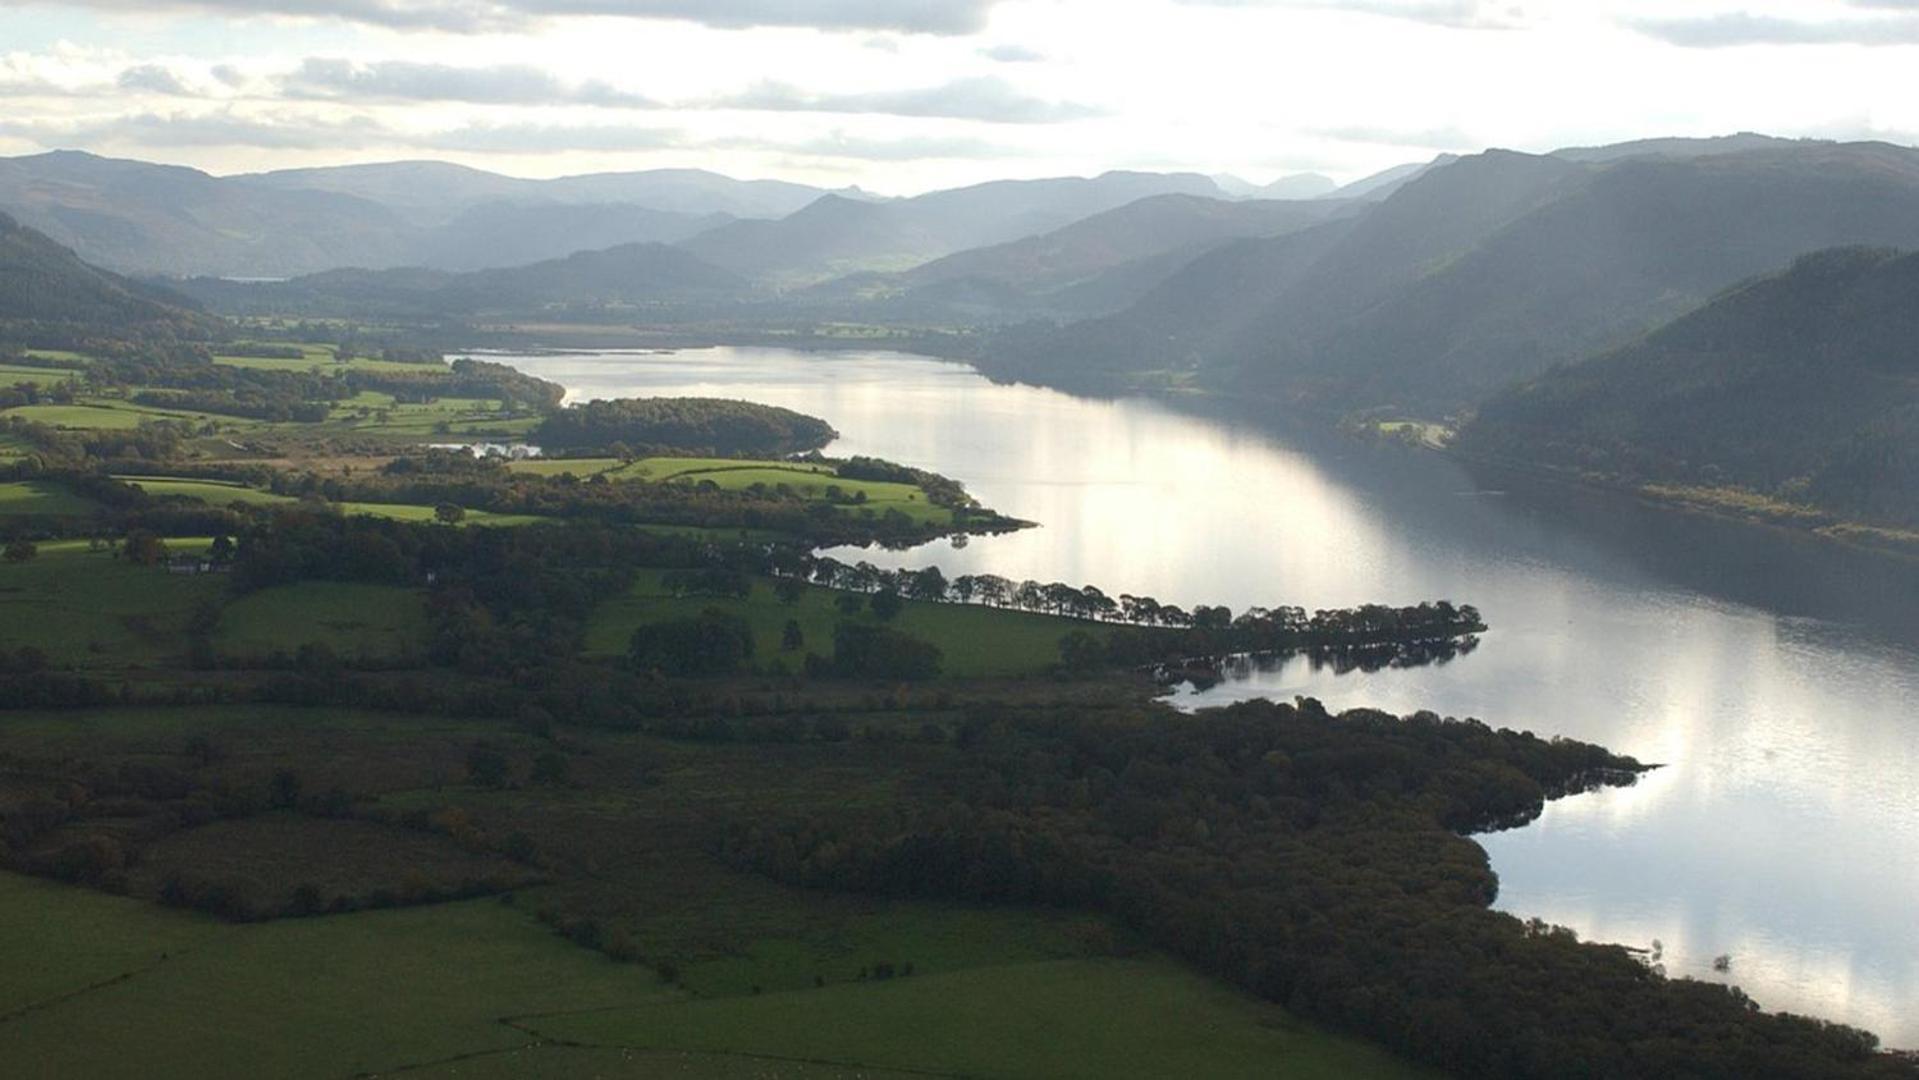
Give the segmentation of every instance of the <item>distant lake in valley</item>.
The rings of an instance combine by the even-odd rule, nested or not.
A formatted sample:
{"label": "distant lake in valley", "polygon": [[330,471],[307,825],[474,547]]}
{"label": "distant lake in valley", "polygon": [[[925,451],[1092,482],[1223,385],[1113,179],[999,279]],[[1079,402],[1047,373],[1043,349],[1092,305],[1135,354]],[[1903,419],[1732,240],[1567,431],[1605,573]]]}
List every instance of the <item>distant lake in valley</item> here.
{"label": "distant lake in valley", "polygon": [[1627,497],[1467,467],[1439,455],[1345,439],[1217,403],[1087,399],[1036,387],[995,385],[964,366],[896,354],[720,349],[490,357],[568,386],[570,398],[681,395],[745,398],[821,416],[844,434],[828,453],[874,455],[953,476],[988,506],[1042,527],[954,546],[946,540],[904,552],[834,551],[840,559],[1099,586],[1109,594],[1148,594],[1168,603],[1324,607],[1446,599],[1478,605],[1492,628],[1475,651],[1442,664],[1345,675],[1300,659],[1243,666],[1218,686],[1175,699],[1189,709],[1257,696],[1478,717],[1490,724],[1585,740],[1665,766],[1632,787],[1558,800],[1530,827],[1480,838],[1501,878],[1500,909],[1572,927],[1583,937],[1646,948],[1659,941],[1668,974],[1735,982],[1767,1009],[1802,1012],[1871,1028],[1893,1046],[1919,1046],[1919,566],[1799,536],[1651,508]]}

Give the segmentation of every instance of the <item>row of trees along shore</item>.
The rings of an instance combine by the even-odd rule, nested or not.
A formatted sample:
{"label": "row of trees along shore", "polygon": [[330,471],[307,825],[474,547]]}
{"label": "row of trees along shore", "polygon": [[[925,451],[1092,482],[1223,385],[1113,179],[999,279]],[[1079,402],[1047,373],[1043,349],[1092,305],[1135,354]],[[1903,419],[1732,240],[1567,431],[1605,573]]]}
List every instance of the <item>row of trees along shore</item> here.
{"label": "row of trees along shore", "polygon": [[[779,577],[855,593],[886,594],[924,602],[973,604],[1088,621],[1126,630],[1167,632],[1138,634],[1142,664],[1171,655],[1187,656],[1314,647],[1447,640],[1483,632],[1486,628],[1477,608],[1441,599],[1410,606],[1367,604],[1351,608],[1308,611],[1298,606],[1250,607],[1235,615],[1228,606],[1197,605],[1190,611],[1149,596],[1126,594],[1113,597],[1095,586],[1017,581],[988,573],[947,578],[937,566],[920,569],[887,569],[862,561],[850,564],[826,555],[775,552],[768,569]],[[1153,645],[1180,646],[1171,654]]]}

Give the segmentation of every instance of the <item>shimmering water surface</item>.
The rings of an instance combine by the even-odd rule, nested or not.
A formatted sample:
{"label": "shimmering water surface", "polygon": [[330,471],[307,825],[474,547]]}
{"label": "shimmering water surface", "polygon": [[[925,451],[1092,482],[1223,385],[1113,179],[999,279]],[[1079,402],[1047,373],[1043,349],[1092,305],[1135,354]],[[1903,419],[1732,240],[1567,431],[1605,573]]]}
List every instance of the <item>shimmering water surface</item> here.
{"label": "shimmering water surface", "polygon": [[[1482,838],[1502,879],[1501,908],[1576,928],[1584,937],[1647,946],[1660,941],[1668,973],[1735,981],[1766,1007],[1810,1013],[1875,1029],[1890,1045],[1919,1046],[1919,595],[1919,568],[1787,534],[1651,509],[1623,497],[1469,469],[1439,456],[1297,430],[1220,405],[1091,400],[1024,386],[997,386],[962,366],[886,353],[819,355],[767,349],[705,349],[668,354],[610,353],[506,358],[520,369],[563,383],[577,398],[664,395],[726,396],[782,405],[825,418],[844,434],[832,453],[877,455],[956,477],[987,505],[1043,527],[954,547],[944,541],[907,552],[834,552],[842,558],[1098,586],[1181,604],[1337,606],[1443,598],[1479,605],[1493,629],[1472,654],[1429,667],[1340,675],[1299,660],[1249,667],[1182,706],[1308,693],[1335,707],[1423,708],[1597,743],[1666,766],[1634,787],[1559,800],[1531,827]],[[1711,970],[1720,954],[1732,957],[1728,976]]]}

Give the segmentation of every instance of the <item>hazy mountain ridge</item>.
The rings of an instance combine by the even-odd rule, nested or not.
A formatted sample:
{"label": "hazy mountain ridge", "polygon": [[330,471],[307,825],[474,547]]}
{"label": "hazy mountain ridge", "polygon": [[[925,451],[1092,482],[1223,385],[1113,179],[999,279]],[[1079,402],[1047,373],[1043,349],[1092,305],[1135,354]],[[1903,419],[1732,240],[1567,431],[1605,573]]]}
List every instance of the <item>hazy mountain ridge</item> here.
{"label": "hazy mountain ridge", "polygon": [[1583,362],[1566,365],[1491,398],[1460,435],[1461,450],[1638,482],[1731,486],[1868,520],[1919,526],[1919,313],[1919,255],[1853,247],[1802,256],[1783,272],[1745,284],[1631,345]]}
{"label": "hazy mountain ridge", "polygon": [[457,272],[421,268],[334,270],[281,282],[247,283],[200,277],[181,283],[185,292],[226,313],[458,320],[488,314],[581,313],[733,298],[748,291],[747,282],[674,246],[639,242],[516,267]]}
{"label": "hazy mountain ridge", "polygon": [[1624,342],[1706,300],[1729,285],[1816,249],[1865,242],[1919,247],[1919,151],[1879,144],[1788,143],[1783,146],[1688,157],[1632,153],[1600,165],[1496,150],[1428,170],[1358,219],[1275,239],[1234,244],[1198,258],[1132,307],[1108,319],[1009,336],[1003,363],[1037,377],[1098,382],[1129,371],[1196,370],[1204,382],[1301,401],[1334,412],[1383,406],[1432,416],[1461,409],[1520,378]]}
{"label": "hazy mountain ridge", "polygon": [[1236,239],[1293,232],[1352,211],[1346,203],[1303,200],[1227,200],[1187,194],[1165,194],[1145,197],[1043,234],[1001,244],[964,250],[897,274],[852,275],[810,290],[812,297],[864,298],[874,306],[866,317],[963,318],[989,323],[1049,314],[1084,318],[1127,307],[1208,249]]}
{"label": "hazy mountain ridge", "polygon": [[1114,172],[1095,177],[993,182],[884,202],[867,202],[834,195],[823,198],[799,212],[777,221],[743,221],[702,233],[683,245],[707,260],[748,277],[787,284],[807,284],[858,271],[902,271],[961,251],[1035,236],[1151,196],[1182,193],[1219,199],[1224,194],[1212,179],[1194,174],[1155,174]]}
{"label": "hazy mountain ridge", "polygon": [[420,264],[452,269],[514,266],[622,243],[679,241],[745,213],[775,213],[813,201],[823,190],[775,181],[741,181],[691,170],[579,176],[552,181],[526,181],[441,162],[414,162],[218,177],[196,170],[66,151],[0,160],[0,207],[73,249],[90,262],[122,273],[171,276],[290,277],[345,267],[387,268]]}

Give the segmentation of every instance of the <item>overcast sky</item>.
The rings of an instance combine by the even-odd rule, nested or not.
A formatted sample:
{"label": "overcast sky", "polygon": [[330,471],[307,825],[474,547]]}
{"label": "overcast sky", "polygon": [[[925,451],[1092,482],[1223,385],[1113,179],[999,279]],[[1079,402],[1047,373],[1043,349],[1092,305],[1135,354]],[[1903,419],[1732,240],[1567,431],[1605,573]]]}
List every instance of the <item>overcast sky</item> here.
{"label": "overcast sky", "polygon": [[1113,168],[1231,172],[1259,181],[1307,170],[1346,180],[1406,161],[1497,146],[1536,151],[1649,136],[1761,130],[1774,134],[1919,142],[1919,0],[1007,0],[5,0],[0,7],[0,155],[63,147],[198,166],[217,173],[353,161],[435,157],[525,176],[677,166],[905,193],[998,177],[1087,174]]}

